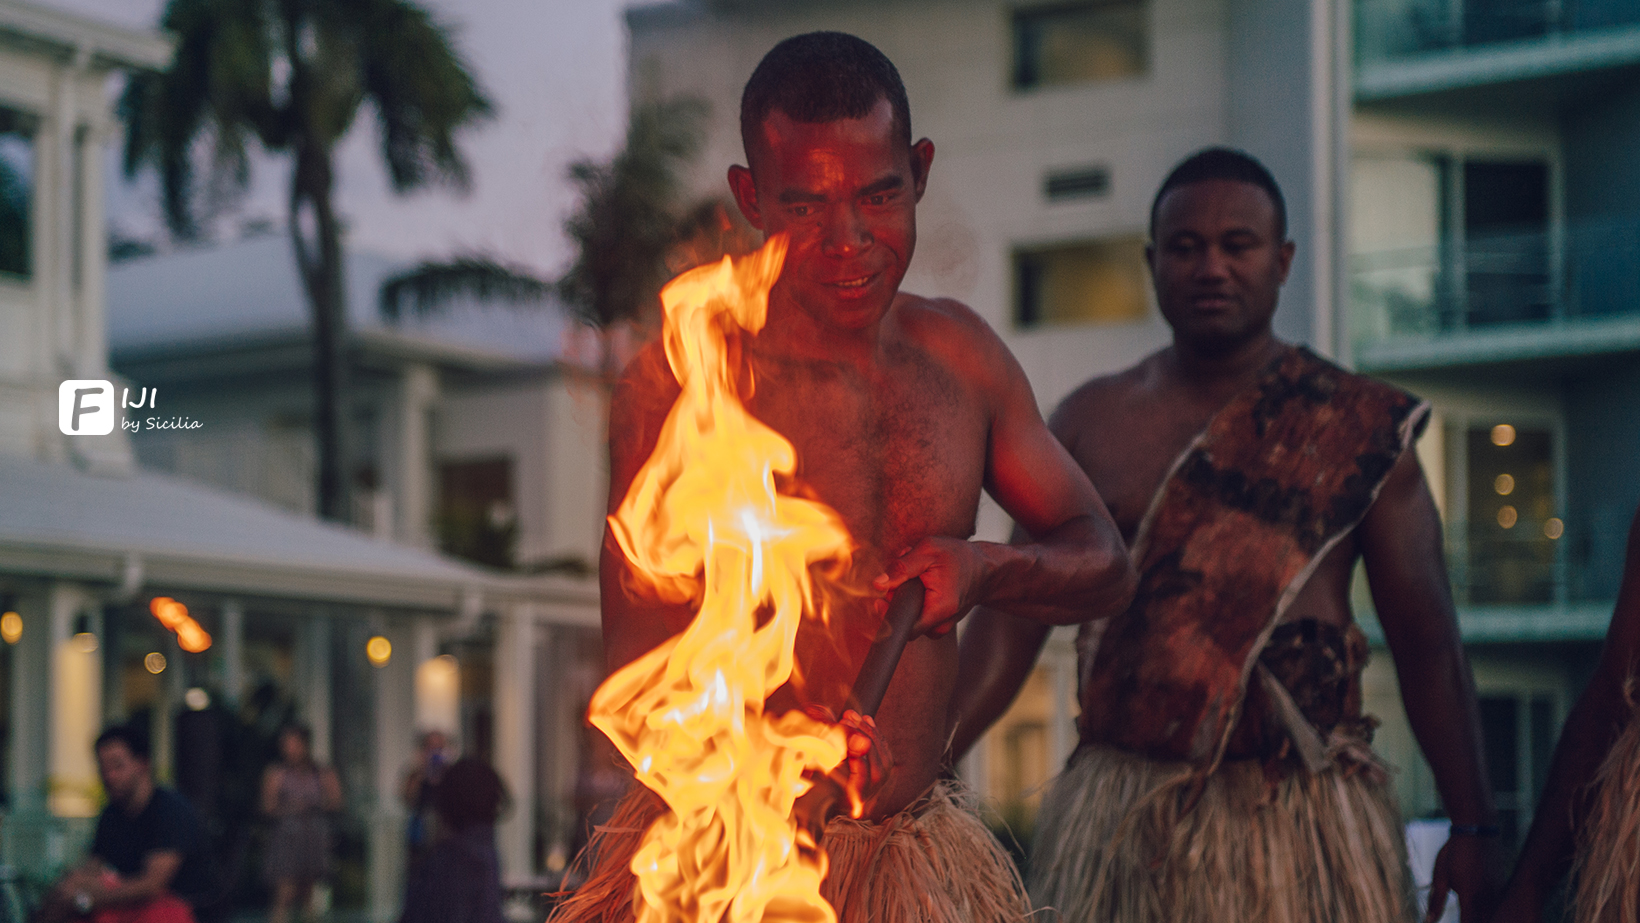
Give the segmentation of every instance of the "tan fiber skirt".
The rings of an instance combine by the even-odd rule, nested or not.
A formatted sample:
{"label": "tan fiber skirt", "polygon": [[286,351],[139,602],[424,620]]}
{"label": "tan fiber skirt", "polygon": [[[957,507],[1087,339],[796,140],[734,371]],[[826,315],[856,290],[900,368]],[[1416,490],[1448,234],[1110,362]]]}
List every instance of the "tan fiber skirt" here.
{"label": "tan fiber skirt", "polygon": [[[829,857],[829,869],[821,894],[835,908],[841,923],[1021,923],[1030,916],[1023,885],[1009,856],[970,808],[957,785],[941,782],[907,810],[878,824],[839,817],[827,826],[823,843]],[[636,881],[628,866],[645,830],[665,806],[648,790],[639,786],[623,798],[610,822],[598,829],[580,861],[590,863],[590,877],[549,919],[550,923],[630,923],[635,917]]]}
{"label": "tan fiber skirt", "polygon": [[1637,923],[1640,919],[1640,803],[1640,717],[1632,717],[1591,783],[1594,791],[1590,813],[1580,837],[1580,846],[1574,869],[1573,919],[1578,923]]}
{"label": "tan fiber skirt", "polygon": [[1315,775],[1300,772],[1270,787],[1258,762],[1227,762],[1209,778],[1194,807],[1183,811],[1194,789],[1189,764],[1155,762],[1106,747],[1083,747],[1044,798],[1032,853],[1030,892],[1034,903],[1066,923],[1402,923],[1416,919],[1402,821],[1382,771],[1330,769]]}

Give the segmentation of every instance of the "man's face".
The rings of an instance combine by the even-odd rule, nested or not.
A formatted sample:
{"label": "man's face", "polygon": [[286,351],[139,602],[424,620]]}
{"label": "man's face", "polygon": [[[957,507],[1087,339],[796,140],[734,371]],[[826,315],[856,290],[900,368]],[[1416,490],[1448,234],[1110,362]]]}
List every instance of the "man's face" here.
{"label": "man's face", "polygon": [[125,804],[136,793],[149,769],[148,763],[136,757],[125,743],[115,740],[98,747],[96,753],[101,781],[111,801],[117,804]]}
{"label": "man's face", "polygon": [[864,118],[801,124],[777,109],[763,122],[761,136],[749,153],[752,168],[732,167],[729,179],[741,209],[751,224],[771,236],[785,231],[790,239],[784,267],[773,294],[788,298],[820,326],[856,331],[880,320],[889,307],[906,272],[915,247],[915,206],[924,190],[934,146],[925,139],[908,148],[899,139],[889,101],[881,100]]}
{"label": "man's face", "polygon": [[1157,210],[1155,240],[1148,252],[1160,311],[1172,329],[1176,341],[1210,353],[1228,352],[1269,330],[1280,289],[1290,268],[1295,245],[1281,240],[1274,203],[1263,189],[1250,183],[1230,180],[1207,180],[1176,187],[1162,199]]}

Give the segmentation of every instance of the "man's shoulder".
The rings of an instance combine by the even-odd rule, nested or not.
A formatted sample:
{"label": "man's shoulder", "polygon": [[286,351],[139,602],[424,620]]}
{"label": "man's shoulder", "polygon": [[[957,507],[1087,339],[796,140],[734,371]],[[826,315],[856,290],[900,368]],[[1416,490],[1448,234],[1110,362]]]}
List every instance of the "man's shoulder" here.
{"label": "man's shoulder", "polygon": [[896,324],[909,338],[924,345],[934,347],[972,342],[976,338],[1000,343],[991,327],[978,312],[962,302],[951,298],[927,297],[901,291],[896,298],[893,308]]}
{"label": "man's shoulder", "polygon": [[893,343],[931,358],[949,371],[971,384],[979,385],[988,380],[999,386],[1010,380],[1011,370],[1017,363],[1011,352],[987,321],[976,311],[962,302],[949,298],[933,298],[902,292],[897,297],[893,307]]}
{"label": "man's shoulder", "polygon": [[1095,376],[1085,381],[1062,399],[1053,415],[1054,419],[1069,422],[1121,411],[1121,407],[1139,399],[1155,389],[1156,365],[1160,352],[1148,356],[1126,369]]}

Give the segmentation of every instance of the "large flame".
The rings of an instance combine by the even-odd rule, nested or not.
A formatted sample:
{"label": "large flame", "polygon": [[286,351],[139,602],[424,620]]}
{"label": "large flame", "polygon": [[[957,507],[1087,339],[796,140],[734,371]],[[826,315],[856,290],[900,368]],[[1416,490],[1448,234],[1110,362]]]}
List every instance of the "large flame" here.
{"label": "large flame", "polygon": [[852,542],[837,513],[814,501],[777,492],[776,478],[789,479],[797,462],[791,443],[747,413],[736,387],[751,376],[731,355],[730,342],[741,330],[754,335],[764,325],[769,291],[778,276],[787,245],[778,235],[749,257],[697,268],[677,278],[663,290],[666,356],[681,391],[660,432],[659,440],[609,524],[634,573],[666,599],[699,599],[699,610],[688,630],[615,673],[594,693],[589,716],[636,769],[638,780],[661,796],[670,808],[647,832],[630,866],[638,879],[638,923],[793,921],[836,921],[834,910],[818,894],[827,860],[807,830],[792,817],[794,802],[813,785],[805,775],[830,772],[845,756],[844,731],[794,710],[774,717],[764,713],[765,699],[792,676],[796,633],[804,614],[824,618],[810,575],[811,564],[847,559]]}

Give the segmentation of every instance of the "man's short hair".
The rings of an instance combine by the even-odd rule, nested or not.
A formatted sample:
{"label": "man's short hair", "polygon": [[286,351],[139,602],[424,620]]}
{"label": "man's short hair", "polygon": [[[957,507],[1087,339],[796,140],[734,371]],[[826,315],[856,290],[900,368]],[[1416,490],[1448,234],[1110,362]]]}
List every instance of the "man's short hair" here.
{"label": "man's short hair", "polygon": [[748,158],[764,122],[777,109],[796,122],[811,124],[866,117],[882,98],[891,104],[896,133],[908,149],[910,145],[910,121],[908,97],[897,69],[880,50],[856,36],[823,30],[784,39],[766,54],[747,82],[742,96],[740,119],[742,137]]}
{"label": "man's short hair", "polygon": [[150,745],[147,736],[126,725],[117,725],[105,729],[95,740],[93,752],[100,751],[106,744],[122,743],[134,757],[148,763],[151,759]]}
{"label": "man's short hair", "polygon": [[1259,187],[1267,194],[1275,208],[1277,223],[1277,236],[1283,243],[1287,236],[1287,220],[1284,197],[1272,174],[1262,163],[1244,151],[1225,147],[1209,147],[1196,152],[1175,167],[1164,181],[1153,199],[1150,215],[1150,233],[1153,241],[1155,237],[1157,213],[1163,198],[1175,188],[1204,181],[1223,180],[1243,182]]}

